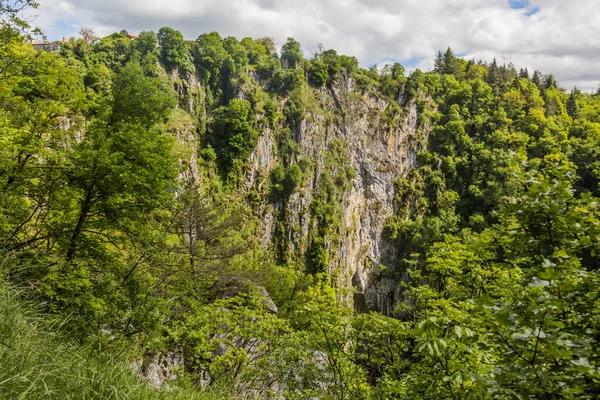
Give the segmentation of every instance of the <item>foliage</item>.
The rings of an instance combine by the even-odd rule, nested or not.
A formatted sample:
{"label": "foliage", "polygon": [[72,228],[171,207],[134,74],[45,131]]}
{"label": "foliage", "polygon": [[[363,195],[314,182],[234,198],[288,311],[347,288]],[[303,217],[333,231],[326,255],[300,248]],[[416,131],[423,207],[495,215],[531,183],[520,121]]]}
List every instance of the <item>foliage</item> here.
{"label": "foliage", "polygon": [[214,145],[222,173],[234,182],[240,177],[247,161],[256,146],[258,139],[258,133],[253,126],[253,118],[250,103],[246,100],[239,100],[235,99],[230,101],[227,106],[223,106],[215,110],[213,123]]}
{"label": "foliage", "polygon": [[281,58],[285,68],[296,68],[299,63],[303,59],[302,54],[300,47],[300,43],[292,38],[288,38],[286,42],[282,47],[281,52]]}
{"label": "foliage", "polygon": [[[195,64],[200,76],[208,87],[211,89],[213,98],[219,101],[223,100],[224,93],[226,90],[230,75],[234,71],[235,65],[231,55],[227,51],[220,35],[216,32],[212,32],[206,34],[200,35],[195,42],[193,49]],[[232,44],[230,44],[229,48],[232,48]]]}
{"label": "foliage", "polygon": [[303,177],[303,173],[300,167],[296,164],[292,164],[286,170],[280,165],[274,169],[271,175],[272,185],[273,185],[272,189],[274,193],[279,196],[288,197],[292,194],[297,187],[302,181]]}
{"label": "foliage", "polygon": [[[193,72],[194,68],[192,58],[181,33],[169,27],[162,27],[158,33],[158,40],[160,44],[162,61],[167,69],[171,70],[176,67],[180,68],[184,71]],[[142,40],[146,41],[149,39],[142,36]]]}
{"label": "foliage", "polygon": [[[401,64],[362,69],[355,58],[319,48],[311,60],[304,60],[299,43],[290,37],[278,57],[273,39],[223,38],[216,32],[201,35],[191,44],[172,28],[142,33],[133,41],[123,32],[100,38],[83,29],[83,38],[61,43],[61,54],[37,52],[23,42],[35,33],[17,16],[19,6],[35,6],[35,2],[19,1],[1,6],[8,19],[0,30],[0,258],[5,277],[25,290],[0,283],[0,397],[164,398],[229,397],[463,399],[524,398],[597,398],[600,392],[599,291],[600,96],[561,90],[553,76],[505,65],[462,60],[449,48],[437,56],[434,72],[413,71],[407,78]],[[355,117],[345,104],[358,105],[368,96],[388,105],[377,115],[379,124],[364,140],[388,140],[379,134],[406,130],[398,124],[416,108],[415,132],[405,137],[408,168],[395,184],[396,199],[380,245],[398,258],[397,264],[361,267],[371,272],[369,285],[391,286],[392,308],[380,313],[353,313],[347,308],[349,276],[337,255],[351,228],[345,207],[357,176],[342,125]],[[120,348],[158,352],[180,348],[186,364],[179,372],[184,388],[166,392],[151,390],[125,371],[120,357],[100,356]],[[258,159],[273,138],[274,157],[248,171],[253,152]],[[43,313],[32,313],[19,296],[27,296],[44,305]],[[209,392],[187,391],[186,381],[210,386]],[[307,215],[291,216],[295,202],[306,205]],[[317,138],[310,150],[297,139],[308,134]],[[60,329],[44,325],[58,317]],[[228,281],[245,288],[222,289]],[[339,93],[343,87],[353,87],[354,93]],[[302,128],[313,121],[315,133]],[[301,228],[308,236],[296,240]],[[273,315],[272,299],[280,311]],[[263,246],[270,234],[272,247]]]}
{"label": "foliage", "polygon": [[225,398],[226,394],[214,395],[195,390],[189,385],[185,387],[171,385],[169,390],[156,390],[149,387],[128,368],[127,361],[123,356],[99,351],[91,346],[80,346],[66,338],[64,334],[55,329],[65,321],[57,321],[51,324],[29,302],[22,299],[24,292],[13,287],[2,281],[0,285],[0,335],[2,342],[0,349],[0,398],[12,399],[21,398],[37,399],[57,397],[69,399],[73,398],[106,399],[190,399]]}
{"label": "foliage", "polygon": [[[32,28],[23,16],[24,11],[30,11],[39,7],[39,2],[32,0],[16,0],[9,2],[3,2],[0,6],[0,13],[3,17],[3,22],[0,28],[0,42],[5,49],[12,44],[18,43],[24,39],[31,40],[37,36],[41,36],[41,31],[36,28]],[[0,54],[5,56],[11,53],[3,51]]]}

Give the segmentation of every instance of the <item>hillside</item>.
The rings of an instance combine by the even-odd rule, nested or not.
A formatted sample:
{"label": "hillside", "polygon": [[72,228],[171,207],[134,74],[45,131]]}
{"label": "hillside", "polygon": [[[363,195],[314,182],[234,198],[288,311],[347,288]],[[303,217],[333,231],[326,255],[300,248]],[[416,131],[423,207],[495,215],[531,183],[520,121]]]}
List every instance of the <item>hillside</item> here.
{"label": "hillside", "polygon": [[[5,24],[0,33],[0,261],[6,285],[0,291],[2,303],[17,305],[25,298],[40,304],[40,319],[63,321],[48,345],[33,331],[31,352],[63,352],[61,342],[83,354],[87,348],[101,371],[107,354],[125,354],[114,364],[119,372],[130,362],[149,385],[116,371],[123,381],[113,394],[91,393],[85,398],[128,398],[204,396],[247,398],[392,399],[596,398],[600,392],[600,291],[599,287],[600,95],[562,90],[552,75],[456,57],[451,49],[437,55],[434,71],[407,73],[400,64],[364,70],[356,58],[321,49],[308,60],[291,37],[278,52],[272,39],[224,38],[212,31],[191,42],[170,27],[132,37],[123,31],[104,38],[88,37],[61,42],[59,53],[34,50],[21,28]],[[14,396],[21,387],[45,397],[42,378],[20,387],[17,374],[0,376],[0,396]],[[22,317],[20,324],[35,326],[36,317]],[[71,388],[61,380],[57,394]],[[151,389],[164,384],[173,392]],[[61,353],[56,364],[65,368]]]}

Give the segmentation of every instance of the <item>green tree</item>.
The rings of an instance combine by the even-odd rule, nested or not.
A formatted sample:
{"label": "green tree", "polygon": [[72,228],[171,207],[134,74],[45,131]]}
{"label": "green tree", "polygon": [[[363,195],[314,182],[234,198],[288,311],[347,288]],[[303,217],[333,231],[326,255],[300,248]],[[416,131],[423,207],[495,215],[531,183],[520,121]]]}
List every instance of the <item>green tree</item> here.
{"label": "green tree", "polygon": [[576,119],[580,117],[579,109],[577,103],[578,96],[579,98],[581,94],[580,89],[574,88],[571,92],[566,104],[566,110],[569,115],[570,116],[574,119]]}
{"label": "green tree", "polygon": [[163,87],[159,81],[145,76],[139,63],[131,62],[115,79],[112,96],[99,111],[100,117],[91,124],[86,135],[73,154],[73,167],[69,178],[77,192],[77,217],[68,242],[66,253],[67,260],[73,260],[80,243],[80,237],[102,231],[113,222],[123,222],[128,218],[152,211],[169,197],[168,189],[174,176],[175,168],[170,139],[151,128],[158,123],[165,121],[175,103],[174,95]]}
{"label": "green tree", "polygon": [[308,68],[309,82],[316,87],[321,87],[325,85],[329,78],[329,73],[328,68],[326,64],[318,60],[312,60],[309,69]]}
{"label": "green tree", "polygon": [[282,63],[284,68],[296,68],[299,62],[303,59],[302,52],[300,47],[300,43],[294,39],[290,37],[282,47],[281,52],[281,57]]}
{"label": "green tree", "polygon": [[394,79],[398,79],[404,77],[405,71],[405,67],[398,63],[394,63],[392,67],[392,78]]}
{"label": "green tree", "polygon": [[15,0],[13,1],[5,1],[0,4],[0,15],[2,15],[2,25],[0,28],[0,42],[5,46],[11,43],[20,42],[23,40],[30,40],[37,36],[41,36],[41,31],[36,28],[32,28],[27,18],[22,17],[25,11],[31,11],[37,9],[40,4],[34,0]]}
{"label": "green tree", "polygon": [[449,46],[443,56],[442,73],[447,74],[456,75],[461,72],[461,66],[458,58],[454,54],[454,53]]}
{"label": "green tree", "polygon": [[511,266],[521,277],[508,299],[483,299],[481,308],[483,325],[489,329],[490,340],[500,359],[494,375],[494,392],[501,396],[522,396],[552,398],[591,398],[598,394],[598,353],[591,344],[598,333],[598,310],[591,305],[599,298],[597,288],[591,288],[598,280],[598,274],[586,270],[579,256],[584,248],[598,248],[598,232],[600,227],[597,206],[588,195],[574,197],[569,180],[572,175],[569,166],[554,162],[549,158],[544,172],[533,171],[529,173],[530,185],[525,193],[514,199],[514,204],[506,208],[502,244],[509,251],[506,256]]}
{"label": "green tree", "polygon": [[73,119],[73,126],[69,129],[64,128],[63,121],[83,109],[85,95],[83,84],[77,71],[69,67],[57,54],[37,53],[30,46],[14,44],[10,50],[13,60],[5,69],[0,84],[0,244],[4,251],[19,250],[28,250],[42,241],[49,239],[50,217],[54,213],[47,205],[60,203],[62,199],[57,195],[66,184],[64,171],[68,166],[66,144],[74,140],[79,124],[78,119]]}
{"label": "green tree", "polygon": [[194,57],[199,74],[205,83],[210,87],[213,99],[217,102],[215,105],[225,103],[225,96],[231,74],[233,72],[234,64],[230,54],[226,50],[221,36],[216,31],[198,36],[194,46]]}
{"label": "green tree", "polygon": [[212,133],[218,162],[222,172],[231,182],[236,183],[241,177],[248,160],[255,148],[258,140],[259,135],[253,125],[253,117],[250,103],[246,100],[232,99],[227,106],[220,107],[214,111],[214,115]]}
{"label": "green tree", "polygon": [[444,54],[440,49],[437,54],[434,63],[434,72],[439,73],[439,74],[443,73],[444,59]]}
{"label": "green tree", "polygon": [[542,86],[541,81],[541,75],[542,75],[540,71],[536,70],[533,75],[532,80],[532,81],[537,87],[541,89]]}
{"label": "green tree", "polygon": [[181,33],[171,28],[163,27],[158,31],[158,39],[161,49],[161,59],[167,69],[171,70],[177,67],[187,72],[194,72],[194,67],[193,60],[187,46]]}
{"label": "green tree", "polygon": [[141,54],[143,56],[150,54],[154,55],[158,57],[160,53],[160,50],[158,46],[158,38],[156,34],[152,31],[142,31],[139,35],[138,39],[135,40],[135,47]]}
{"label": "green tree", "polygon": [[234,73],[241,69],[249,63],[248,52],[244,46],[234,37],[226,37],[223,41],[223,46],[226,51],[230,55],[232,64],[230,67],[230,73]]}
{"label": "green tree", "polygon": [[558,85],[555,78],[552,74],[549,74],[546,78],[544,84],[545,89],[556,88]]}

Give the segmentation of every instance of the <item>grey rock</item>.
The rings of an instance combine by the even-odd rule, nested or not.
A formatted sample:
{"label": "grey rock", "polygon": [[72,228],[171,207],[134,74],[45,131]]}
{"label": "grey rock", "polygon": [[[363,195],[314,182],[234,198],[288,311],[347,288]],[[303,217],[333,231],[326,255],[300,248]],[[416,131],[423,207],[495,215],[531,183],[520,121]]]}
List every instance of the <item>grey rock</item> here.
{"label": "grey rock", "polygon": [[[286,238],[288,245],[288,253],[301,257],[306,253],[312,226],[310,212],[319,176],[324,169],[324,153],[333,139],[338,138],[347,143],[351,166],[357,174],[343,200],[344,216],[344,230],[338,242],[332,242],[330,238],[325,238],[326,249],[335,254],[330,254],[329,274],[335,278],[335,286],[344,289],[355,289],[361,296],[353,297],[351,291],[343,290],[339,293],[350,293],[341,301],[360,301],[360,307],[380,311],[388,315],[392,314],[396,301],[401,295],[398,281],[378,273],[382,264],[388,270],[393,270],[397,263],[397,254],[394,246],[386,241],[384,230],[386,220],[395,213],[396,180],[406,176],[416,165],[417,155],[428,138],[428,126],[419,126],[416,103],[400,104],[402,114],[390,125],[381,120],[390,102],[369,93],[359,94],[352,79],[347,78],[336,81],[330,90],[325,88],[320,89],[318,101],[320,105],[317,110],[308,111],[294,133],[300,150],[295,162],[303,155],[315,161],[313,175],[305,180],[304,186],[287,199],[288,210],[285,214]],[[263,129],[258,145],[250,159],[250,172],[246,179],[249,190],[256,183],[259,176],[258,171],[269,171],[277,165],[278,159],[274,148],[275,138],[270,130]],[[270,204],[266,203],[258,213],[262,218],[262,232],[261,241],[265,247],[272,245],[277,223],[275,215],[284,204]],[[404,94],[400,93],[397,100],[405,102]],[[326,112],[333,113],[337,118],[327,117]]]}
{"label": "grey rock", "polygon": [[132,369],[138,372],[138,374],[152,386],[157,388],[163,386],[167,381],[175,379],[177,377],[177,373],[176,369],[184,366],[184,361],[183,352],[180,350],[177,350],[164,353],[148,353],[142,358],[135,361],[132,365]]}
{"label": "grey rock", "polygon": [[231,276],[222,279],[215,284],[211,290],[215,293],[216,298],[225,299],[233,298],[239,294],[248,294],[252,295],[256,293],[259,295],[265,307],[265,309],[271,313],[276,314],[278,311],[276,304],[274,303],[266,289],[262,286],[256,285],[249,281],[238,277]]}

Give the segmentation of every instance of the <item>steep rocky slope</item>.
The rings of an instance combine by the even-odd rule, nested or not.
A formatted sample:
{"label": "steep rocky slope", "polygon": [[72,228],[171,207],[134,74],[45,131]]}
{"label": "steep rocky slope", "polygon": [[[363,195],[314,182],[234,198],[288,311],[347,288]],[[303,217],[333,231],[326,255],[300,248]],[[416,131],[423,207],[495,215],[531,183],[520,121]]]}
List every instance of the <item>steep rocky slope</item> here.
{"label": "steep rocky slope", "polygon": [[[256,215],[261,220],[260,239],[263,246],[271,249],[280,262],[309,266],[316,251],[326,258],[319,269],[311,272],[326,272],[339,290],[341,301],[352,302],[358,310],[371,309],[390,315],[399,293],[398,276],[394,272],[396,257],[394,248],[386,241],[385,222],[395,211],[395,182],[416,165],[416,155],[426,143],[429,128],[419,123],[415,102],[405,102],[401,92],[394,103],[372,92],[359,89],[352,78],[343,76],[327,86],[316,88],[305,85],[301,92],[303,111],[291,122],[289,117],[271,125],[264,114],[256,113],[256,123],[261,136],[251,156],[241,191],[248,194]],[[206,115],[203,90],[196,77],[180,77],[176,72],[173,77],[182,107],[198,121],[196,129],[201,134],[205,131]],[[302,166],[302,180],[292,192],[282,196],[274,196],[271,190],[274,170],[295,164]],[[235,97],[252,101],[253,94],[264,89],[266,84],[253,75],[236,88]],[[282,115],[294,99],[289,95],[275,97],[275,102]],[[177,135],[190,146],[194,146],[189,127]],[[198,179],[193,167],[187,178]],[[190,166],[196,159],[189,158]]]}
{"label": "steep rocky slope", "polygon": [[[389,106],[388,102],[369,93],[355,97],[354,84],[350,78],[344,82],[338,82],[329,90],[324,88],[316,93],[324,107],[309,114],[303,119],[294,134],[300,148],[297,159],[303,156],[316,160],[315,168],[299,190],[292,195],[286,205],[279,203],[269,205],[263,213],[264,244],[272,243],[276,229],[274,210],[287,206],[284,220],[290,251],[301,254],[305,252],[315,222],[311,217],[311,209],[322,171],[326,169],[325,162],[326,153],[333,140],[341,140],[348,156],[348,165],[356,174],[341,198],[343,214],[339,235],[324,238],[329,255],[329,274],[336,278],[336,285],[341,288],[355,287],[354,306],[391,313],[397,289],[395,280],[382,274],[384,269],[394,269],[396,253],[386,241],[384,233],[385,220],[394,212],[395,181],[416,165],[416,153],[414,137],[418,132],[416,107],[413,103],[403,106],[402,112],[387,125],[382,118]],[[262,132],[258,146],[252,157],[250,184],[254,182],[260,170],[271,170],[278,162],[272,132],[267,129]],[[332,110],[344,118],[335,119],[333,123],[327,125],[326,118],[327,110]]]}

